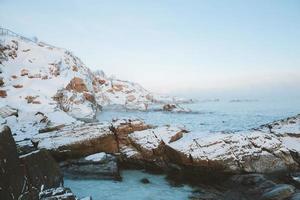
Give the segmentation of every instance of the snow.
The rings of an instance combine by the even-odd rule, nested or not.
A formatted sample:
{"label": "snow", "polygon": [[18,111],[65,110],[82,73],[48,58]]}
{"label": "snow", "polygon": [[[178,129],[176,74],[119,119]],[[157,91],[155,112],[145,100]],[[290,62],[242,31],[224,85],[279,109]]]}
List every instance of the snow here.
{"label": "snow", "polygon": [[95,138],[101,137],[108,134],[112,134],[109,130],[109,128],[108,128],[110,124],[106,123],[100,123],[94,124],[90,123],[92,124],[83,124],[75,126],[73,125],[65,127],[62,130],[45,133],[39,134],[34,135],[32,138],[38,141],[40,141],[39,144],[39,148],[54,149],[58,149],[59,147],[74,144],[78,142],[82,142]]}
{"label": "snow", "polygon": [[300,138],[290,137],[284,137],[282,140],[284,146],[288,149],[293,151],[300,152]]}
{"label": "snow", "polygon": [[158,147],[162,140],[165,143],[169,143],[170,140],[172,136],[181,131],[182,130],[176,127],[164,126],[161,127],[158,127],[153,129],[149,129],[141,131],[136,131],[130,134],[129,135],[130,138],[139,144],[144,148],[150,150]]}
{"label": "snow", "polygon": [[85,157],[85,161],[86,160],[97,162],[102,161],[106,158],[106,154],[105,152],[101,152],[99,153],[93,154]]}
{"label": "snow", "polygon": [[37,153],[41,151],[39,150],[35,150],[37,151],[33,151],[27,154],[21,155],[20,158],[25,158],[26,157]]}

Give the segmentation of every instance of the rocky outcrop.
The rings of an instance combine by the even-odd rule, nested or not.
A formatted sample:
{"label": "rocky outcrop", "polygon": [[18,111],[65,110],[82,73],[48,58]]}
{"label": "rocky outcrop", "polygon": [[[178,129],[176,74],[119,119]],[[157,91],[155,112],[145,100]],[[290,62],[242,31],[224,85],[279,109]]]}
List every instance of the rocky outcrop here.
{"label": "rocky outcrop", "polygon": [[85,92],[89,91],[88,90],[85,83],[84,84],[84,80],[78,77],[74,77],[66,87],[67,90],[72,90],[80,93]]}
{"label": "rocky outcrop", "polygon": [[[34,138],[40,141],[40,147],[50,149],[56,158],[62,160],[69,158],[77,158],[98,152],[117,153],[121,153],[121,163],[135,163],[135,165],[151,165],[163,169],[167,169],[175,165],[183,170],[198,171],[203,171],[207,170],[225,173],[255,172],[264,173],[269,173],[279,171],[287,171],[299,169],[299,155],[300,133],[299,126],[300,122],[299,115],[292,120],[297,123],[292,123],[284,121],[274,123],[281,123],[280,133],[274,130],[271,132],[263,127],[245,132],[225,133],[216,133],[202,137],[200,133],[190,132],[173,126],[152,127],[145,124],[141,121],[117,121],[110,123],[93,123],[76,126],[66,127],[59,131],[36,135]],[[282,132],[286,129],[286,133]]]}
{"label": "rocky outcrop", "polygon": [[128,143],[127,135],[132,132],[146,129],[151,127],[145,124],[139,120],[119,120],[111,123],[86,123],[81,125],[75,126],[67,126],[57,131],[40,134],[35,135],[33,138],[39,142],[39,148],[44,148],[49,149],[54,157],[58,160],[62,160],[78,158],[92,154],[100,152],[113,153],[118,153],[122,147]]}
{"label": "rocky outcrop", "polygon": [[279,171],[295,170],[299,168],[298,155],[300,151],[299,148],[300,143],[299,138],[300,134],[299,125],[299,115],[293,118],[294,123],[289,123],[284,120],[281,122],[274,122],[281,124],[281,128],[275,129],[271,132],[263,128],[240,133],[216,133],[202,137],[198,134],[193,132],[183,134],[180,139],[173,141],[170,139],[180,135],[179,130],[173,127],[160,127],[143,131],[137,131],[129,135],[131,142],[138,152],[126,157],[134,159],[142,157],[145,161],[149,162],[165,164],[171,163],[186,167],[190,166],[202,169],[204,168],[218,171],[229,172],[256,172],[265,173]]}
{"label": "rocky outcrop", "polygon": [[20,166],[20,161],[18,157],[17,152],[16,146],[10,130],[7,126],[5,126],[0,128],[1,129],[0,134],[0,190],[0,199],[9,200],[18,199],[22,191],[23,184],[24,180],[23,176],[23,172]]}

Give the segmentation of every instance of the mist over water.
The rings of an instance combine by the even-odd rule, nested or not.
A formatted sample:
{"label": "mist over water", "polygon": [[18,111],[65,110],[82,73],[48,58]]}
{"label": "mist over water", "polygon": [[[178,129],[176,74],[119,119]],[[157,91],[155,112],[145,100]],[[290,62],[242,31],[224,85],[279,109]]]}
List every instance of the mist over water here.
{"label": "mist over water", "polygon": [[192,131],[196,131],[200,133],[208,133],[220,131],[240,131],[258,127],[263,124],[298,114],[300,113],[300,102],[298,98],[282,99],[277,98],[255,99],[220,99],[216,98],[214,99],[203,99],[191,104],[185,104],[184,107],[190,109],[193,113],[175,113],[152,111],[147,112],[139,111],[111,110],[103,110],[98,116],[99,121],[109,121],[113,119],[131,118],[133,119],[138,118],[143,120],[147,123],[155,125],[173,125],[185,128]]}

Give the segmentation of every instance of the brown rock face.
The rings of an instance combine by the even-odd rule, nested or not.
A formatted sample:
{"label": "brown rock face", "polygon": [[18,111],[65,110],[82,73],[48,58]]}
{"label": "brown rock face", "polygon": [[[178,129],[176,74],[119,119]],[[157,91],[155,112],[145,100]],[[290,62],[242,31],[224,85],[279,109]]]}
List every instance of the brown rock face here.
{"label": "brown rock face", "polygon": [[84,92],[84,95],[85,99],[93,103],[97,102],[95,100],[95,96],[93,94],[86,92]]}
{"label": "brown rock face", "polygon": [[163,110],[166,111],[171,111],[176,108],[176,105],[172,104],[167,104],[163,106]]}
{"label": "brown rock face", "polygon": [[67,86],[66,88],[67,90],[71,90],[82,93],[83,92],[87,92],[88,90],[84,82],[81,78],[75,77],[74,77]]}
{"label": "brown rock face", "polygon": [[101,86],[102,85],[106,83],[106,81],[102,79],[99,79],[98,82]]}
{"label": "brown rock face", "polygon": [[128,97],[127,95],[127,100],[128,102],[132,102],[137,99],[136,98],[134,95],[130,95]]}
{"label": "brown rock face", "polygon": [[174,142],[182,138],[183,136],[184,131],[181,131],[177,133],[173,136],[171,138],[169,142],[169,143]]}
{"label": "brown rock face", "polygon": [[114,84],[112,87],[114,91],[122,91],[124,86],[120,84]]}
{"label": "brown rock face", "polygon": [[12,136],[10,129],[6,126],[5,126],[0,133],[0,189],[0,199],[7,200],[17,199],[21,193],[23,182],[23,176],[22,171],[20,166],[20,162],[18,157],[15,142]]}
{"label": "brown rock face", "polygon": [[[135,122],[113,123],[114,125],[108,128],[109,124],[106,126],[104,126],[100,123],[88,123],[75,127],[70,126],[54,132],[41,134],[36,136],[36,139],[40,141],[40,147],[48,148],[47,144],[52,142],[52,138],[47,135],[55,136],[54,138],[59,139],[57,138],[61,137],[62,141],[69,137],[70,141],[75,140],[75,138],[82,138],[74,142],[66,143],[62,145],[57,144],[57,148],[50,149],[51,152],[55,159],[61,161],[69,159],[76,159],[88,155],[100,152],[112,153],[116,153],[120,152],[120,148],[129,144],[127,136],[131,133],[138,130],[144,130],[150,127],[142,122],[133,121]],[[46,146],[42,145],[46,144]]]}
{"label": "brown rock face", "polygon": [[0,90],[0,97],[3,98],[7,97],[7,93],[6,90]]}
{"label": "brown rock face", "polygon": [[72,65],[72,70],[76,72],[78,72],[78,67],[74,65],[73,67]]}
{"label": "brown rock face", "polygon": [[22,69],[21,72],[21,76],[27,76],[29,73],[30,72],[26,69]]}
{"label": "brown rock face", "polygon": [[112,135],[105,135],[86,140],[80,142],[62,146],[60,148],[53,150],[51,150],[51,153],[56,160],[63,161],[63,160],[79,158],[84,156],[99,152],[116,153],[118,152],[118,146],[114,135],[110,134]]}
{"label": "brown rock face", "polygon": [[27,101],[27,103],[33,103],[33,100],[34,102],[37,97],[38,96],[26,96],[25,98]]}

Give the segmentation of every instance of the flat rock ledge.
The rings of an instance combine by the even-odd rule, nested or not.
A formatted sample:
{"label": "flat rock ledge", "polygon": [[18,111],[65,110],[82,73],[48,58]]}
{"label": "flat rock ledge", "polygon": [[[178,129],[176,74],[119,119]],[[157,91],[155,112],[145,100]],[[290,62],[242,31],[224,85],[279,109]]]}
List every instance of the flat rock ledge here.
{"label": "flat rock ledge", "polygon": [[63,160],[83,157],[94,153],[103,152],[119,155],[120,163],[156,167],[160,169],[176,168],[179,169],[207,170],[232,173],[241,173],[245,172],[260,173],[270,173],[280,171],[291,171],[299,169],[300,157],[300,115],[275,122],[248,131],[231,133],[216,133],[205,135],[196,132],[192,132],[176,127],[170,126],[152,127],[139,120],[120,120],[109,123],[88,123],[73,127],[65,127],[61,130],[35,135],[34,139],[39,141],[39,148],[45,148],[50,150],[56,159]]}

